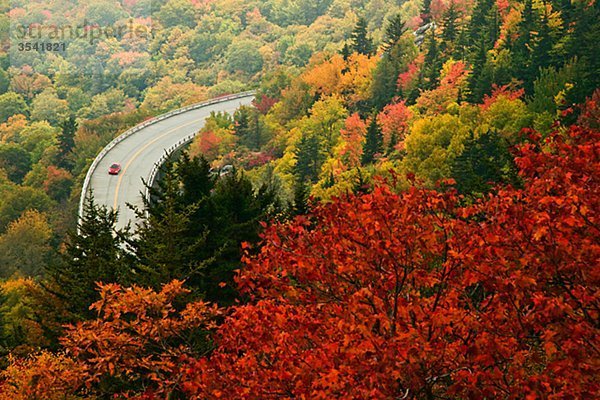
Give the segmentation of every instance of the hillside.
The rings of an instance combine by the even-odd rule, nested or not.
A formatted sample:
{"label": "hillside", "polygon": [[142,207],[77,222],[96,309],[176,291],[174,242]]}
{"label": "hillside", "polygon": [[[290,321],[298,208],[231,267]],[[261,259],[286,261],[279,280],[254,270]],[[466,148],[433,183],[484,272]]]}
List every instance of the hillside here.
{"label": "hillside", "polygon": [[[15,1],[3,5],[0,29],[5,34],[0,59],[0,340],[3,370],[0,374],[0,399],[168,398],[173,399],[277,399],[596,398],[599,392],[600,243],[599,239],[600,11],[599,1],[525,0],[426,0],[422,2],[266,0],[72,1]],[[141,224],[116,229],[117,213],[88,198],[78,227],[75,210],[86,169],[103,146],[124,130],[155,115],[213,97],[248,89],[256,90],[256,101],[231,113],[212,113],[186,150],[169,158],[143,206],[131,207]],[[19,43],[31,41],[31,32],[79,26],[88,36],[66,39],[58,51],[19,50]]]}

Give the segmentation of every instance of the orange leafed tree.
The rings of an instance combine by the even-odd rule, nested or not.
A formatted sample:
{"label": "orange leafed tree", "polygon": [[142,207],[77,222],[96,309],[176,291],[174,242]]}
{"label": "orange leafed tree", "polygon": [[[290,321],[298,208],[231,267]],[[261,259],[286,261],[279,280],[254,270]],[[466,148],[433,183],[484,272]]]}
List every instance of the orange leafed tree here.
{"label": "orange leafed tree", "polygon": [[565,135],[554,134],[544,142],[532,133],[530,143],[522,147],[516,160],[525,184],[522,189],[504,188],[470,206],[461,206],[453,189],[440,193],[415,187],[399,195],[383,184],[366,196],[344,198],[316,209],[310,220],[304,217],[267,228],[259,255],[247,257],[247,268],[239,277],[239,285],[252,301],[235,308],[219,330],[216,352],[187,369],[186,390],[197,398],[258,399],[473,398],[595,398],[599,395],[600,351],[600,181],[600,134],[573,126]]}
{"label": "orange leafed tree", "polygon": [[3,373],[0,388],[0,399],[63,399],[85,394],[130,396],[141,395],[145,398],[166,398],[182,392],[181,374],[187,359],[199,357],[211,348],[206,334],[215,327],[214,320],[220,313],[218,308],[201,301],[186,302],[185,297],[189,292],[180,281],[172,281],[159,292],[139,287],[123,288],[115,284],[100,285],[101,299],[90,307],[99,314],[96,319],[70,326],[62,341],[66,354],[56,355],[44,353],[26,360],[12,360],[11,366]]}
{"label": "orange leafed tree", "polygon": [[0,400],[27,400],[36,399],[53,400],[76,399],[73,393],[79,393],[83,395],[87,393],[84,383],[86,373],[83,366],[71,358],[63,354],[55,355],[46,351],[26,359],[16,359],[9,356],[10,366],[2,372],[2,381],[0,381]]}
{"label": "orange leafed tree", "polygon": [[372,57],[360,54],[353,54],[346,61],[341,55],[337,54],[330,58],[314,65],[307,70],[302,76],[302,80],[310,86],[312,96],[328,96],[336,94],[342,95],[350,104],[355,105],[368,99],[370,94],[370,87],[372,80],[372,75],[377,63],[377,57]]}
{"label": "orange leafed tree", "polygon": [[363,144],[367,130],[367,126],[366,122],[362,120],[359,114],[355,113],[346,119],[344,128],[341,131],[342,143],[341,145],[340,156],[344,166],[348,169],[359,167],[361,163],[362,150]]}
{"label": "orange leafed tree", "polygon": [[444,65],[441,72],[441,77],[439,86],[432,90],[422,91],[416,102],[416,107],[422,112],[432,114],[445,112],[450,104],[458,101],[461,93],[465,88],[469,72],[465,64],[461,61],[448,60]]}
{"label": "orange leafed tree", "polygon": [[199,133],[197,138],[192,143],[190,152],[193,154],[203,154],[209,159],[214,159],[218,157],[219,146],[222,140],[211,130],[204,130]]}

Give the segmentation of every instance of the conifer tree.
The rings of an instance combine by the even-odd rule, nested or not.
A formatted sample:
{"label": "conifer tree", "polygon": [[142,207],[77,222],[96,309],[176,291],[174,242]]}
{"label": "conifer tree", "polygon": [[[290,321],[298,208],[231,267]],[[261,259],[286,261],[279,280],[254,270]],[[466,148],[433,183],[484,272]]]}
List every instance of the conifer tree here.
{"label": "conifer tree", "polygon": [[73,115],[60,124],[61,131],[58,137],[59,145],[59,151],[57,165],[60,167],[70,171],[73,167],[73,161],[69,159],[69,155],[75,145],[75,141],[74,139],[78,126],[78,125]]}
{"label": "conifer tree", "polygon": [[436,38],[434,30],[431,30],[426,39],[427,47],[422,74],[422,87],[425,89],[433,89],[438,86],[440,74],[443,62],[438,44],[438,39]]}
{"label": "conifer tree", "polygon": [[351,35],[351,47],[353,51],[360,54],[369,55],[373,54],[374,50],[373,40],[368,33],[367,21],[364,17],[360,17]]}
{"label": "conifer tree", "polygon": [[371,188],[368,183],[363,174],[363,173],[362,169],[357,167],[356,169],[357,171],[357,175],[354,181],[353,186],[353,193],[358,194],[366,194],[370,192]]}
{"label": "conifer tree", "polygon": [[448,57],[455,57],[457,47],[456,44],[457,39],[460,33],[459,30],[458,19],[460,18],[460,14],[457,8],[456,3],[452,0],[443,15],[443,27],[441,37],[441,50],[444,55]]}
{"label": "conifer tree", "polygon": [[451,166],[451,175],[456,181],[459,192],[464,194],[479,195],[488,192],[494,184],[506,183],[517,184],[517,172],[508,145],[502,137],[494,132],[488,131],[476,136],[471,132],[470,138],[466,141],[463,152],[455,158]]}
{"label": "conifer tree", "polygon": [[527,82],[526,91],[528,93],[533,93],[533,82],[538,75],[539,75],[540,69],[545,68],[552,65],[552,60],[551,55],[554,45],[548,21],[548,16],[546,10],[539,18],[537,26],[537,37],[533,47],[531,64],[533,81]]}
{"label": "conifer tree", "polygon": [[118,216],[117,212],[95,204],[93,195],[89,195],[86,199],[82,216],[78,226],[78,232],[70,234],[61,263],[48,265],[46,272],[50,282],[48,286],[66,305],[72,320],[92,317],[89,306],[98,299],[96,282],[127,284],[131,283],[133,259],[130,253],[126,249],[126,244],[130,239],[129,229],[119,230],[115,228]]}
{"label": "conifer tree", "polygon": [[182,199],[184,205],[189,206],[194,204],[206,197],[209,196],[215,185],[215,176],[211,174],[211,167],[209,162],[202,156],[198,156],[191,158],[187,152],[183,152],[179,158],[176,165],[176,173],[181,183]]}
{"label": "conifer tree", "polygon": [[247,176],[235,171],[219,177],[212,175],[207,161],[201,157],[191,158],[184,152],[176,163],[168,160],[162,167],[161,178],[152,190],[152,201],[145,201],[147,216],[138,210],[138,215],[144,220],[133,243],[137,257],[136,282],[158,288],[161,284],[173,279],[184,279],[195,294],[222,304],[231,304],[237,295],[233,281],[234,270],[239,269],[241,256],[240,247],[242,242],[256,243],[261,222],[282,212],[278,186],[272,174],[263,178],[263,183],[256,191]]}
{"label": "conifer tree", "polygon": [[304,215],[308,213],[309,209],[309,183],[305,181],[302,181],[296,178],[294,186],[294,197],[292,209],[292,215]]}
{"label": "conifer tree", "polygon": [[340,53],[345,61],[348,61],[352,53],[352,50],[350,46],[346,41],[344,44],[344,45],[341,50]]}
{"label": "conifer tree", "polygon": [[398,134],[396,130],[392,130],[392,132],[390,136],[388,144],[387,143],[386,155],[390,155],[396,151],[396,146],[398,143]]}
{"label": "conifer tree", "polygon": [[196,258],[196,251],[202,247],[206,233],[200,225],[200,231],[193,230],[190,218],[198,208],[195,202],[185,204],[186,196],[191,200],[191,193],[182,192],[181,185],[172,162],[168,161],[161,167],[162,172],[156,193],[161,200],[152,203],[146,202],[147,213],[142,210],[135,210],[142,223],[138,226],[136,238],[133,242],[137,258],[136,269],[136,283],[157,289],[174,279],[185,280],[193,287],[195,279],[204,264],[204,260]]}
{"label": "conifer tree", "polygon": [[375,115],[373,115],[370,122],[367,132],[363,149],[362,161],[362,165],[366,165],[370,164],[374,162],[377,155],[383,153],[383,135],[380,127],[379,126]]}
{"label": "conifer tree", "polygon": [[472,72],[469,77],[469,89],[470,95],[468,100],[474,102],[478,102],[482,100],[484,95],[489,93],[491,89],[491,84],[485,68],[487,61],[487,52],[492,49],[498,39],[500,27],[500,20],[496,3],[494,0],[477,0],[465,35],[460,37],[464,37],[467,43],[459,44],[467,49],[471,49],[467,56]]}
{"label": "conifer tree", "polygon": [[396,45],[407,30],[404,22],[400,14],[396,14],[395,16],[389,18],[388,23],[385,29],[384,38],[382,46],[384,52],[388,52]]}
{"label": "conifer tree", "polygon": [[532,49],[534,45],[532,33],[536,28],[535,18],[532,2],[532,0],[525,0],[524,4],[524,8],[521,14],[521,20],[518,27],[518,37],[515,42],[514,47],[512,51],[515,70],[515,77],[523,83],[526,93],[530,94],[533,88],[533,83],[535,75],[532,63]]}
{"label": "conifer tree", "polygon": [[[199,281],[201,290],[207,300],[219,302],[224,305],[232,303],[237,295],[233,282],[234,271],[241,268],[241,242],[257,243],[259,240],[260,222],[281,211],[278,202],[278,196],[274,192],[275,186],[267,182],[262,187],[255,191],[251,182],[244,174],[235,171],[220,178],[211,197],[214,213],[214,223],[206,238],[206,246],[214,251],[215,257],[203,270],[203,275]],[[223,287],[221,283],[228,284]]]}
{"label": "conifer tree", "polygon": [[382,110],[385,106],[391,102],[394,97],[398,95],[398,86],[397,82],[399,73],[398,67],[390,57],[386,55],[378,63],[373,75],[373,80],[371,88],[371,102],[373,107],[377,110]]}
{"label": "conifer tree", "polygon": [[261,125],[260,112],[255,108],[246,106],[242,106],[234,113],[234,128],[236,136],[240,137],[240,142],[251,150],[259,150],[264,143],[263,135],[263,126]]}
{"label": "conifer tree", "polygon": [[234,130],[235,134],[239,137],[243,137],[248,134],[249,130],[250,122],[250,107],[241,107],[235,111],[234,116]]}
{"label": "conifer tree", "polygon": [[431,0],[423,0],[423,2],[420,15],[422,20],[422,24],[424,25],[430,22],[431,22]]}
{"label": "conifer tree", "polygon": [[526,94],[533,94],[533,83],[543,68],[553,65],[553,52],[554,42],[548,20],[549,16],[546,10],[539,12],[533,9],[532,0],[526,0],[521,17],[521,21],[518,27],[519,34],[512,49],[514,72],[515,76],[518,80],[522,81]]}
{"label": "conifer tree", "polygon": [[279,218],[281,217],[285,207],[280,195],[282,191],[282,183],[279,177],[275,174],[275,170],[273,166],[267,166],[267,167],[261,177],[261,183],[255,193],[261,207],[262,213],[265,218]]}
{"label": "conifer tree", "polygon": [[382,109],[393,100],[396,96],[401,95],[398,85],[398,77],[400,73],[405,71],[409,62],[413,59],[417,50],[412,38],[402,38],[407,29],[399,14],[389,19],[383,43],[384,54],[378,63],[373,75],[373,81],[371,87],[371,107],[378,111]]}
{"label": "conifer tree", "polygon": [[566,37],[565,43],[566,53],[566,59],[569,60],[576,58],[579,65],[584,73],[580,80],[576,81],[576,87],[571,96],[570,100],[570,104],[579,103],[584,101],[586,97],[590,96],[600,85],[600,44],[600,1],[589,2],[583,1],[577,1],[570,4],[571,11],[569,14],[572,20],[573,28],[569,25],[571,32]]}
{"label": "conifer tree", "polygon": [[307,134],[303,134],[298,144],[294,153],[296,157],[296,163],[294,167],[294,174],[298,180],[303,181],[308,180],[314,183],[318,178],[323,160],[323,156],[319,139],[316,135]]}
{"label": "conifer tree", "polygon": [[468,79],[469,86],[468,99],[473,102],[479,102],[483,99],[484,95],[488,93],[491,87],[491,82],[490,82],[486,67],[487,57],[487,46],[483,37],[475,48],[476,52],[471,57],[472,71]]}

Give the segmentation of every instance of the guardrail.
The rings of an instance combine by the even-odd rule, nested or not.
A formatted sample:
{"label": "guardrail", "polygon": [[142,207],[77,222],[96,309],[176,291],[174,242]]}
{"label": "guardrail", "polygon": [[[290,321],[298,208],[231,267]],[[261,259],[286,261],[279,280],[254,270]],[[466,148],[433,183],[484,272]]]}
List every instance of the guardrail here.
{"label": "guardrail", "polygon": [[[107,145],[103,149],[94,160],[88,170],[83,185],[78,210],[78,226],[81,221],[83,213],[84,206],[92,176],[102,159],[119,143],[130,136],[151,125],[152,125],[176,115],[182,114],[189,111],[224,102],[247,97],[255,95],[255,91],[247,91],[231,95],[223,96],[212,99],[174,110],[148,120],[131,128],[115,138]],[[165,160],[166,154],[159,160],[160,164],[156,162],[149,177],[147,184],[152,185],[159,167]],[[195,134],[182,139],[187,141],[182,143],[178,142],[177,148],[192,140]]]}
{"label": "guardrail", "polygon": [[153,167],[148,176],[144,193],[144,196],[149,203],[151,195],[150,189],[154,184],[155,179],[157,174],[161,167],[165,162],[174,152],[193,140],[197,133],[194,133],[187,136],[176,143],[167,149],[165,149],[165,152],[158,161],[154,163]]}

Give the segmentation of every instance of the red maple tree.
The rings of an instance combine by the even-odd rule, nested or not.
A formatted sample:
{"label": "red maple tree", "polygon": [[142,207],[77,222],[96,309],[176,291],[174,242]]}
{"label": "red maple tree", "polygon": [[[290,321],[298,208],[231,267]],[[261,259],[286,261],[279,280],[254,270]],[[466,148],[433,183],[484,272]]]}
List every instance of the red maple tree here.
{"label": "red maple tree", "polygon": [[252,399],[479,398],[593,398],[599,395],[600,349],[600,181],[600,134],[574,126],[565,134],[556,133],[544,141],[532,131],[530,143],[523,146],[516,160],[524,183],[523,188],[500,188],[486,199],[465,207],[453,189],[441,193],[416,187],[397,195],[384,183],[368,195],[347,197],[316,209],[313,216],[267,228],[260,254],[246,258],[247,267],[238,278],[241,289],[252,299],[249,304],[235,307],[219,331],[216,353],[188,368],[185,387],[190,395],[200,398]]}

